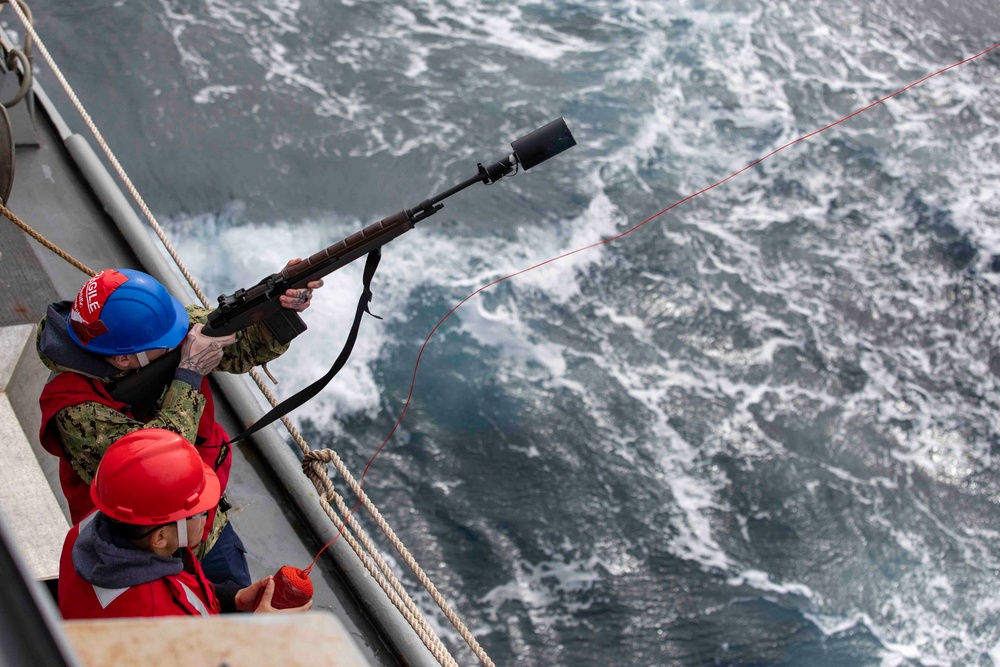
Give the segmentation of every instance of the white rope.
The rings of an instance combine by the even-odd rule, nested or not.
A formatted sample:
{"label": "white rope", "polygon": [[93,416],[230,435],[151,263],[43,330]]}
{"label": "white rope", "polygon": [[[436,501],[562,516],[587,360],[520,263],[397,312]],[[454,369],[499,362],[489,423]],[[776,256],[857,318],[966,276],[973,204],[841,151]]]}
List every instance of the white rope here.
{"label": "white rope", "polygon": [[[99,145],[123,184],[134,200],[184,277],[204,306],[211,309],[209,299],[181,259],[175,248],[125,171],[82,104],[16,0],[9,3],[32,38],[57,79]],[[390,599],[438,661],[445,667],[451,667],[457,663],[399,584],[383,559],[362,529],[347,512],[347,517],[352,529],[359,533],[364,546],[350,536],[345,526],[344,533],[355,552],[379,583]],[[495,665],[439,592],[430,581],[340,460],[337,456],[333,462],[355,492],[359,493],[364,505],[447,617],[457,629],[483,664],[489,667]],[[312,450],[289,420],[283,416],[282,421],[304,455]],[[249,374],[274,407],[278,401],[255,370]],[[335,525],[343,523],[334,514],[326,496],[321,494],[320,502]],[[378,569],[387,574],[390,584],[371,567],[373,558],[378,565]],[[341,511],[347,508],[340,499]]]}

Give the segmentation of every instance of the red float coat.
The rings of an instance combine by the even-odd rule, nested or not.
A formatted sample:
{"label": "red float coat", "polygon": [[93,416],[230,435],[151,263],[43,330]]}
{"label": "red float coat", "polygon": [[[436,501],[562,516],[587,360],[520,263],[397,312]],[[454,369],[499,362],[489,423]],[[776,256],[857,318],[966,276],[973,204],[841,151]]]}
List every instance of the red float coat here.
{"label": "red float coat", "polygon": [[59,609],[65,619],[96,619],[130,617],[193,616],[208,616],[220,613],[220,606],[213,586],[207,579],[200,565],[189,548],[184,549],[184,568],[180,573],[163,576],[147,583],[121,588],[104,588],[88,582],[78,574],[73,562],[73,548],[83,527],[96,516],[96,511],[70,530],[65,541],[61,557],[58,590]]}
{"label": "red float coat", "polygon": [[[126,409],[127,405],[113,399],[100,381],[67,371],[58,374],[45,385],[40,398],[41,415],[40,442],[49,453],[60,457],[59,473],[62,490],[68,501],[72,522],[77,523],[95,508],[90,497],[89,486],[79,475],[66,458],[60,442],[53,418],[61,409],[86,402],[95,402],[111,408],[130,418],[136,418]],[[226,488],[232,464],[231,451],[227,444],[229,436],[215,420],[214,402],[207,376],[202,382],[199,391],[207,400],[198,425],[196,446],[202,459],[217,472],[223,492]],[[208,517],[207,526],[212,526],[215,510]]]}

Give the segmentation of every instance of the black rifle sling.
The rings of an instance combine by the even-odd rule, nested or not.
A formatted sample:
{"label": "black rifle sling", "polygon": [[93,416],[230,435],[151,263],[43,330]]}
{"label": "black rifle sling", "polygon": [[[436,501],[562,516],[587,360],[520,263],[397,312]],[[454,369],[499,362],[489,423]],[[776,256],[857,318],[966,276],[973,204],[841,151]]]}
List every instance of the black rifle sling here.
{"label": "black rifle sling", "polygon": [[331,368],[324,376],[280,403],[249,427],[229,441],[230,446],[251,435],[307,402],[319,393],[345,365],[353,350],[360,327],[362,317],[366,313],[378,319],[382,318],[370,312],[368,305],[372,298],[370,284],[382,255],[379,247],[368,254],[363,276],[363,291],[358,304],[355,317],[349,335],[341,352]]}

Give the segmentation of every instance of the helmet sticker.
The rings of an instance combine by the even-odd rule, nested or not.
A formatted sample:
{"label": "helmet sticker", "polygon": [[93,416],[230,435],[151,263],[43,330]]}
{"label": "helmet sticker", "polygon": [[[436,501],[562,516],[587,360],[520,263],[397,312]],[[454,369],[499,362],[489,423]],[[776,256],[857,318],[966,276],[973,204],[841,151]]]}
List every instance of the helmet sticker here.
{"label": "helmet sticker", "polygon": [[109,296],[120,286],[128,281],[128,277],[113,269],[106,269],[86,282],[77,295],[73,303],[70,314],[69,323],[80,342],[84,345],[88,345],[93,339],[108,332],[108,328],[100,319],[101,312]]}

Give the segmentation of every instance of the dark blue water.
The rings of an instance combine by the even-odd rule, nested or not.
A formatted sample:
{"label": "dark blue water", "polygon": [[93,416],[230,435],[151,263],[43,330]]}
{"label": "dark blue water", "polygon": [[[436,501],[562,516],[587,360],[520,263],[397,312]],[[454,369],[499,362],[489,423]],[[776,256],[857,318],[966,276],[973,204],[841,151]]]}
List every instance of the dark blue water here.
{"label": "dark blue water", "polygon": [[[997,297],[1000,271],[1000,52],[942,75],[767,162],[619,240],[493,287],[466,304],[437,332],[424,353],[408,413],[366,481],[371,495],[498,665],[991,665],[999,663],[1000,478],[991,461],[1000,443]],[[402,410],[420,346],[432,328],[459,300],[491,280],[614,235],[778,147],[1000,40],[1000,15],[994,1],[937,2],[619,0],[356,2],[214,0],[34,1],[37,27],[137,185],[211,294],[230,290],[475,174],[475,164],[501,158],[509,141],[560,115],[566,118],[580,145],[527,174],[450,198],[442,212],[387,248],[376,282],[373,312],[349,366],[321,397],[295,415],[314,447],[333,446],[359,474]],[[333,362],[359,291],[357,266],[330,280],[309,316],[310,330],[276,367],[287,395]],[[473,661],[445,620],[433,620],[463,664]]]}

